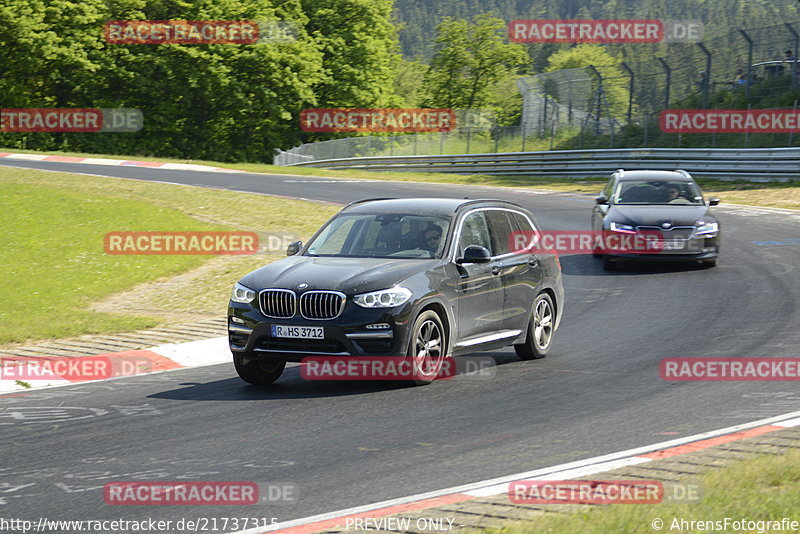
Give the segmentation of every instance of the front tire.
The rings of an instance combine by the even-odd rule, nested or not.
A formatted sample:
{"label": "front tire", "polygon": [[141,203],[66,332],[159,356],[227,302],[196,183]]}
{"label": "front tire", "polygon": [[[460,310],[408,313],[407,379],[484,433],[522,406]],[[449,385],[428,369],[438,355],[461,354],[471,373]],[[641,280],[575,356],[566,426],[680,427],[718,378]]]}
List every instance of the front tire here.
{"label": "front tire", "polygon": [[608,255],[604,255],[602,256],[603,262],[603,269],[607,271],[612,271],[616,270],[617,266],[615,262],[610,259]]}
{"label": "front tire", "polygon": [[286,361],[277,359],[265,361],[260,361],[248,358],[249,354],[238,354],[234,353],[233,356],[234,365],[239,376],[243,380],[251,384],[258,385],[269,385],[276,381],[281,375],[286,365]]}
{"label": "front tire", "polygon": [[406,358],[410,361],[413,374],[412,383],[416,385],[427,385],[434,381],[441,370],[446,350],[446,341],[445,332],[441,320],[436,312],[428,310],[419,315],[414,322]]}
{"label": "front tire", "polygon": [[513,346],[519,357],[524,360],[540,359],[546,356],[552,345],[556,318],[554,305],[552,299],[548,293],[541,293],[535,298],[528,326],[528,330],[525,343]]}

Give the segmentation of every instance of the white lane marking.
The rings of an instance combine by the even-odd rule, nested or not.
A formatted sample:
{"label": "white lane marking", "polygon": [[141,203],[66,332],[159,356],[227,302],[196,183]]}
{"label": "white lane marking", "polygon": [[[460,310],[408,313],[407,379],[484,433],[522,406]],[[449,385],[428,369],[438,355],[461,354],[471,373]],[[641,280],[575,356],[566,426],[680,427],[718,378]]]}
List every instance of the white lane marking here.
{"label": "white lane marking", "polygon": [[[19,392],[24,391],[31,391],[35,389],[40,389],[38,386],[26,387],[22,385],[18,384],[16,380],[0,379],[0,394]],[[60,380],[54,379],[52,380],[47,380],[47,386],[57,386],[74,384],[74,382],[70,382],[66,380]],[[24,382],[30,384],[32,381],[21,380],[20,382]]]}
{"label": "white lane marking", "polygon": [[232,361],[232,357],[228,342],[227,336],[213,338],[176,344],[166,344],[147,349],[148,350],[165,357],[185,367],[194,367],[218,364]]}
{"label": "white lane marking", "polygon": [[191,171],[202,171],[206,172],[210,171],[214,171],[218,168],[204,165],[194,164],[170,163],[164,163],[164,164],[156,169]]}
{"label": "white lane marking", "polygon": [[236,532],[231,534],[254,534],[273,531],[375,510],[458,493],[466,494],[519,480],[547,476],[572,470],[579,473],[581,468],[588,469],[599,464],[607,464],[613,461],[630,459],[639,455],[741,431],[767,425],[775,425],[779,422],[790,423],[796,419],[800,419],[800,410],[790,413],[686,437],[609,454],[597,457],[497,478],[410,496],[330,512]]}
{"label": "white lane marking", "polygon": [[122,164],[126,160],[122,160],[99,158],[87,158],[82,161],[78,162],[54,162],[57,163],[74,163],[96,165],[108,165],[117,166]]}
{"label": "white lane marking", "polygon": [[379,182],[385,182],[385,180],[354,179],[324,179],[312,180],[309,179],[305,180],[281,180],[285,183],[359,183],[372,182],[370,183]]}
{"label": "white lane marking", "polygon": [[[515,189],[511,192],[518,193],[536,195],[552,195],[558,192],[554,190],[547,190],[525,189]],[[485,187],[491,187],[490,185]]]}
{"label": "white lane marking", "polygon": [[48,155],[26,154],[10,154],[12,155],[5,156],[4,159],[10,159],[27,160],[40,161],[50,156]]}
{"label": "white lane marking", "polygon": [[800,418],[797,418],[786,421],[783,421],[779,423],[775,423],[775,426],[778,426],[788,428],[799,426],[800,426]]}

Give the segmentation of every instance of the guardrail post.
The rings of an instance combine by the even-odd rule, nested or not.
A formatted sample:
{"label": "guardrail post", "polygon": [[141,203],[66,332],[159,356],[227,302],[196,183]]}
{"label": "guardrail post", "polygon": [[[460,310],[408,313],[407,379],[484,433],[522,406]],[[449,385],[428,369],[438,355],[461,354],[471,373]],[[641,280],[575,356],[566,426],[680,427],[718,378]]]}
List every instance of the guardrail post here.
{"label": "guardrail post", "polygon": [[800,47],[800,36],[790,23],[784,23],[785,26],[793,36],[794,43],[793,52],[794,59],[791,67],[792,71],[792,87],[796,88],[798,84],[798,74],[797,70],[798,66],[798,60],[797,58]]}
{"label": "guardrail post", "polygon": [[744,37],[748,44],[748,61],[747,78],[745,88],[745,94],[747,99],[749,100],[750,96],[752,80],[752,74],[753,52],[754,43],[751,37],[743,30],[739,29],[740,34]]}
{"label": "guardrail post", "polygon": [[712,55],[708,50],[703,43],[697,43],[697,46],[703,51],[706,56],[706,65],[705,76],[703,86],[703,109],[708,109],[710,100],[711,77]]}

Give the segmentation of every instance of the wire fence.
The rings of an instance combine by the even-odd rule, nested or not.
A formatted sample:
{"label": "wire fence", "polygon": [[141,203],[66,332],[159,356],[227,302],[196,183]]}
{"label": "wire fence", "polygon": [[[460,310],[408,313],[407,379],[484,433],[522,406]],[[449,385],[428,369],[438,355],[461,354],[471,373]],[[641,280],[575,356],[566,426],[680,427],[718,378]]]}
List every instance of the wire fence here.
{"label": "wire fence", "polygon": [[635,147],[710,147],[751,148],[798,145],[800,138],[797,134],[754,133],[666,134],[659,129],[658,114],[665,109],[797,109],[800,98],[800,23],[784,23],[760,28],[738,29],[700,43],[663,44],[664,56],[645,59],[630,46],[608,45],[612,52],[623,59],[620,65],[595,66],[544,73],[519,79],[517,85],[524,99],[520,125],[460,129],[447,133],[361,136],[304,144],[286,151],[278,151],[273,161],[277,166],[315,160],[375,156],[457,154],[573,149]]}

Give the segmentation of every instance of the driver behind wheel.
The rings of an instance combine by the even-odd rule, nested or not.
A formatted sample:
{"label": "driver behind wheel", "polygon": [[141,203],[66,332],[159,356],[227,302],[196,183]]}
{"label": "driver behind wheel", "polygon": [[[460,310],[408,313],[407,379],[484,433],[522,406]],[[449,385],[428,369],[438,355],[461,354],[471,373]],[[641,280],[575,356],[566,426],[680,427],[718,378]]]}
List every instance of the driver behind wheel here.
{"label": "driver behind wheel", "polygon": [[420,241],[417,248],[430,252],[432,257],[436,255],[440,247],[442,234],[442,230],[437,224],[430,223],[427,228],[420,233]]}

